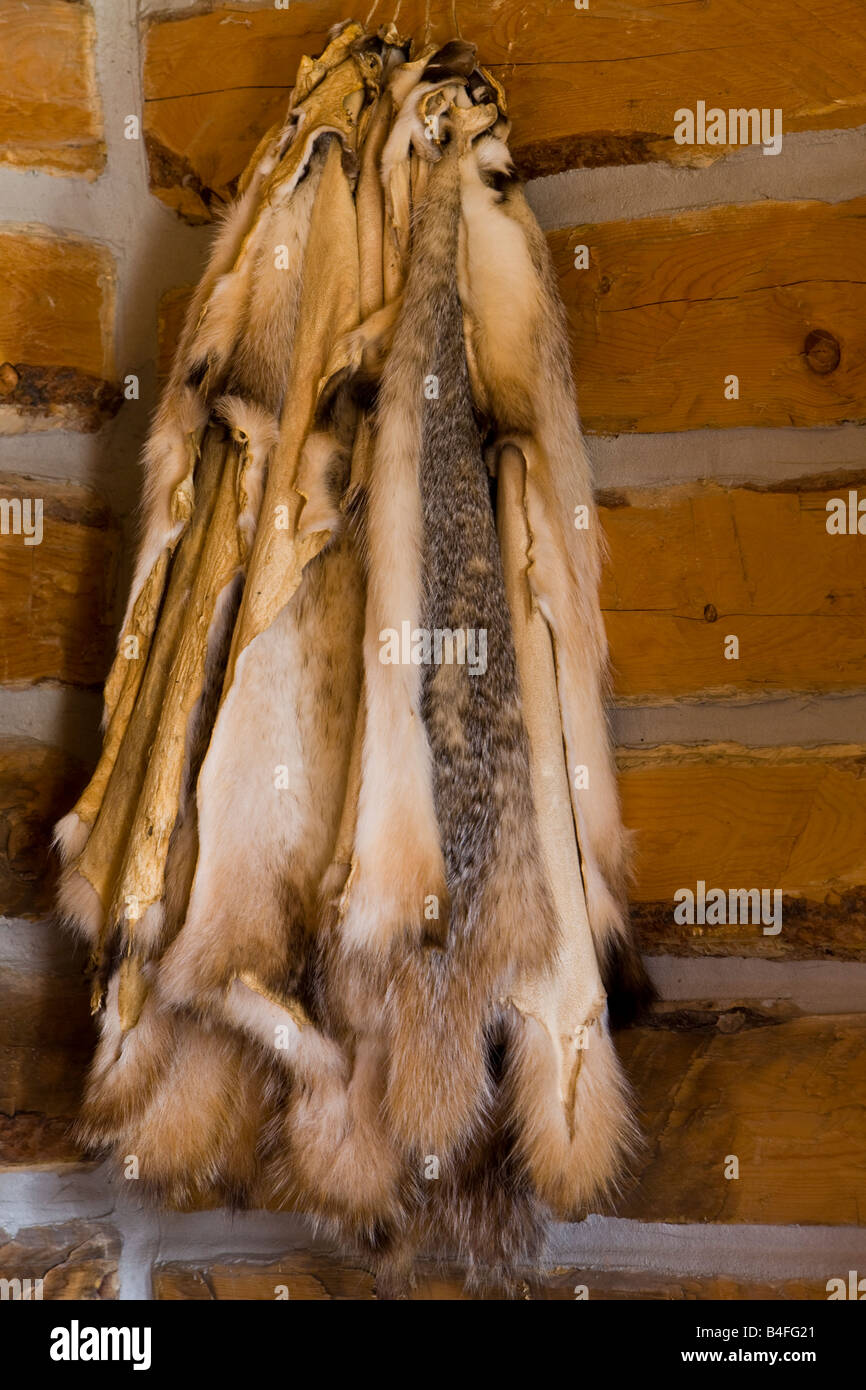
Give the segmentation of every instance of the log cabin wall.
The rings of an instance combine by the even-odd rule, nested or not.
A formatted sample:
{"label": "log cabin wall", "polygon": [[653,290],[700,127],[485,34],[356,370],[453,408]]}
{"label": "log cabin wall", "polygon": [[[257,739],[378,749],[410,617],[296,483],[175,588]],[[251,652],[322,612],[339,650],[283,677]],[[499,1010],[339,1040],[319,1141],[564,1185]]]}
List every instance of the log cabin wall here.
{"label": "log cabin wall", "polygon": [[[549,1268],[527,1272],[527,1298],[827,1298],[827,1281],[862,1265],[866,1150],[866,533],[866,336],[866,11],[858,0],[708,0],[662,7],[645,0],[457,0],[457,19],[510,95],[516,160],[552,248],[573,334],[576,385],[610,551],[602,596],[614,666],[613,713],[626,818],[638,838],[633,910],[662,998],[649,1022],[620,1036],[648,1138],[636,1181],[616,1210],[557,1230]],[[313,1243],[292,1216],[149,1213],[72,1146],[68,1134],[92,1041],[82,963],[51,921],[52,866],[45,831],[73,800],[97,754],[101,688],[124,595],[140,474],[136,458],[214,220],[260,135],[283,112],[296,65],[347,12],[342,0],[218,4],[111,0],[0,0],[0,43],[6,60],[0,102],[0,631],[0,1276],[45,1278],[45,1298],[270,1298],[375,1298],[373,1277]],[[782,892],[782,923],[716,921],[700,909],[700,887]],[[706,122],[710,109],[765,111],[774,153]],[[424,1270],[417,1297],[459,1297],[459,1271]],[[400,28],[419,32],[425,5],[403,0]],[[432,1],[433,35],[446,37],[452,7]]]}

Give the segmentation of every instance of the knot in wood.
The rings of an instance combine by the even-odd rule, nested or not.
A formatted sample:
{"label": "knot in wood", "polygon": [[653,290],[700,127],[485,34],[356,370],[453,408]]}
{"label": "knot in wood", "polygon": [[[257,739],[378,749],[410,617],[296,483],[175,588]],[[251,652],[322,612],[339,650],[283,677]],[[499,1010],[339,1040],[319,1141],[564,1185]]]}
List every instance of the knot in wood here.
{"label": "knot in wood", "polygon": [[828,331],[821,329],[814,329],[807,335],[804,345],[804,353],[808,366],[815,372],[822,375],[831,373],[839,364],[841,356],[841,348],[837,339]]}

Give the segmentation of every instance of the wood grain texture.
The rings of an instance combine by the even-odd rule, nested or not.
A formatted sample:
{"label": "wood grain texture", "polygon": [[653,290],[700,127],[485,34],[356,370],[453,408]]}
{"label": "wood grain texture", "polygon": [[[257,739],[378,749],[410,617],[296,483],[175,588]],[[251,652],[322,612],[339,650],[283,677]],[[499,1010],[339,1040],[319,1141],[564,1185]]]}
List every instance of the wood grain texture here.
{"label": "wood grain texture", "polygon": [[[495,1282],[482,1291],[467,1294],[462,1270],[451,1263],[437,1266],[421,1261],[409,1301],[574,1301],[578,1299],[617,1301],[638,1299],[655,1301],[765,1299],[772,1300],[826,1298],[825,1284],[807,1280],[781,1280],[774,1282],[752,1282],[731,1276],[684,1277],[629,1270],[600,1271],[568,1266],[526,1271],[510,1286]],[[283,1300],[294,1301],[373,1301],[377,1298],[375,1280],[369,1271],[343,1258],[320,1252],[302,1252],[265,1266],[241,1261],[200,1267],[176,1261],[155,1266],[153,1277],[154,1298],[173,1301],[275,1301],[279,1289]]]}
{"label": "wood grain texture", "polygon": [[[725,1034],[713,1028],[690,1031],[639,1028],[622,1033],[617,1042],[635,1086],[648,1148],[633,1191],[617,1208],[618,1215],[647,1221],[851,1225],[866,1224],[866,1201],[862,1177],[866,1154],[866,1014],[802,1019]],[[725,1166],[731,1154],[739,1160],[739,1178],[725,1178]]]}
{"label": "wood grain texture", "polygon": [[[866,500],[866,476],[851,476],[820,488],[806,483],[778,488],[723,488],[710,483],[602,494],[600,514],[610,554],[601,596],[611,650],[615,698],[623,702],[716,696],[749,700],[789,692],[861,691],[866,684],[866,537],[827,532],[827,501],[841,497],[848,508],[850,490]],[[739,658],[726,659],[726,638],[738,637]]]}
{"label": "wood grain texture", "polygon": [[0,961],[0,1171],[16,1168],[36,1170],[82,1161],[81,1151],[72,1143],[71,1131],[97,1035],[89,1009],[89,985],[84,973],[85,951],[62,948],[51,961],[35,959],[32,967]]}
{"label": "wood grain texture", "polygon": [[94,430],[119,407],[121,396],[114,380],[113,327],[116,270],[110,251],[104,245],[33,226],[0,229],[0,275],[4,287],[0,312],[0,434],[50,428]]}
{"label": "wood grain texture", "polygon": [[235,183],[264,132],[283,117],[300,58],[325,46],[328,27],[347,17],[337,0],[326,0],[321,4],[238,12],[226,6],[213,12],[151,21],[145,35],[143,82],[145,103],[143,124],[148,153],[152,192],[192,223],[209,221],[213,210],[230,197]]}
{"label": "wood grain texture", "polygon": [[0,741],[0,915],[32,919],[44,917],[52,910],[56,865],[50,846],[53,825],[75,802],[87,779],[87,770],[57,748],[24,738],[7,738]]}
{"label": "wood grain texture", "polygon": [[76,1220],[54,1225],[23,1227],[13,1237],[0,1230],[0,1279],[43,1279],[42,1300],[89,1301],[116,1299],[118,1292],[118,1266],[121,1248],[120,1235],[106,1222]]}
{"label": "wood grain texture", "polygon": [[[49,1115],[34,1111],[17,1111],[13,1114],[0,1113],[0,1172],[7,1170],[50,1171],[71,1166],[78,1168],[97,1165],[98,1159],[88,1159],[74,1142],[72,1135],[75,1113]],[[76,1075],[83,1077],[85,1068],[74,1057],[73,1070]]]}
{"label": "wood grain texture", "polygon": [[[710,106],[781,109],[784,132],[855,127],[866,119],[862,73],[866,57],[866,17],[857,0],[807,0],[793,8],[784,0],[767,0],[759,7],[742,0],[706,0],[700,5],[658,5],[649,0],[593,0],[586,11],[577,11],[572,0],[504,0],[493,9],[481,0],[459,0],[460,31],[478,45],[479,57],[507,87],[513,124],[512,149],[525,177],[569,168],[662,160],[700,165],[726,153],[726,147],[677,145],[673,139],[676,109],[702,99]],[[145,116],[153,192],[192,221],[208,219],[214,197],[223,200],[264,131],[283,114],[300,56],[321,50],[329,26],[347,16],[338,0],[318,0],[317,5],[290,5],[288,10],[215,8],[212,12],[155,19],[147,25],[144,68]],[[445,41],[453,32],[451,0],[434,0],[430,8],[432,38]],[[425,0],[404,0],[400,14],[401,33],[423,35]],[[390,20],[392,11],[381,10],[372,21]]]}
{"label": "wood grain texture", "polygon": [[[632,892],[632,912],[644,950],[678,954],[759,955],[763,957],[866,959],[866,747],[854,746],[744,748],[737,744],[686,746],[665,745],[645,750],[621,750],[618,758],[625,823],[636,831],[636,879]],[[782,890],[782,927],[778,935],[766,935],[760,923],[678,924],[674,919],[674,893],[686,887],[694,893],[700,880],[709,888]]]}
{"label": "wood grain texture", "polygon": [[120,548],[120,533],[106,505],[92,490],[72,484],[7,475],[0,477],[0,499],[21,502],[30,498],[32,524],[34,503],[42,502],[42,538],[40,544],[27,544],[25,535],[13,533],[14,512],[10,512],[7,534],[0,534],[0,626],[4,637],[0,646],[0,681],[33,683],[49,679],[84,686],[101,686],[109,665],[115,632],[114,615]]}
{"label": "wood grain texture", "polygon": [[94,19],[90,4],[55,0],[0,0],[0,50],[3,54],[3,81],[0,93],[0,162],[18,167],[31,167],[62,174],[82,174],[93,179],[106,164],[100,101],[94,70]]}
{"label": "wood grain texture", "polygon": [[[866,418],[866,197],[845,203],[775,202],[720,207],[663,217],[560,229],[549,236],[572,333],[578,399],[585,428],[596,433],[645,432],[748,426],[816,426]],[[589,247],[589,268],[576,270],[574,247]],[[739,399],[725,399],[726,377],[739,378]]]}

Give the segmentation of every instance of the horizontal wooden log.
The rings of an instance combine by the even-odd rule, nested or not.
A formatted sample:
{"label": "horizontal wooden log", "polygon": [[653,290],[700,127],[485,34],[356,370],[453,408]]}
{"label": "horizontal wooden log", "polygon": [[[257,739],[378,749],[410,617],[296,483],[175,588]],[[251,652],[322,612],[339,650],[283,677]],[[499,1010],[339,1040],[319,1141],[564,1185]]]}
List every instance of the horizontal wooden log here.
{"label": "horizontal wooden log", "polygon": [[[410,1301],[502,1301],[649,1300],[826,1299],[825,1283],[807,1280],[750,1281],[730,1276],[679,1276],[628,1270],[600,1271],[569,1267],[525,1271],[510,1286],[497,1281],[481,1291],[467,1294],[462,1271],[455,1265],[437,1267],[422,1261],[418,1266]],[[303,1252],[265,1266],[240,1261],[200,1267],[175,1261],[154,1267],[153,1294],[158,1300],[304,1301],[374,1301],[377,1296],[375,1279],[369,1271],[347,1260],[317,1252]]]}
{"label": "horizontal wooden log", "polygon": [[0,741],[0,916],[38,919],[52,911],[56,871],[56,862],[50,848],[53,824],[73,806],[87,779],[86,769],[57,748],[30,739],[13,738]]}
{"label": "horizontal wooden log", "polygon": [[[715,208],[662,217],[561,229],[548,236],[572,330],[578,401],[586,429],[597,433],[646,432],[749,426],[814,426],[866,419],[866,198],[843,203],[771,202]],[[588,268],[575,268],[575,248],[588,247]],[[730,396],[732,375],[738,379],[738,399]]]}
{"label": "horizontal wooden log", "polygon": [[[866,19],[856,0],[811,0],[793,9],[783,0],[768,0],[759,7],[734,6],[715,0],[696,6],[659,6],[648,0],[594,0],[584,12],[567,0],[505,0],[493,10],[481,0],[461,0],[458,17],[462,34],[478,44],[480,58],[506,86],[514,128],[511,147],[525,177],[569,168],[662,160],[703,164],[726,153],[730,146],[677,144],[674,139],[677,108],[701,99],[710,107],[780,109],[783,132],[856,127],[866,119],[862,72],[866,56]],[[283,115],[300,57],[322,50],[329,26],[347,17],[338,0],[320,0],[316,5],[264,6],[252,11],[220,7],[208,13],[156,18],[147,27],[144,71],[145,121],[154,193],[193,221],[208,219],[213,201],[225,198],[264,130]],[[453,35],[452,5],[436,0],[430,8],[432,38],[443,41]],[[405,0],[400,13],[400,32],[423,36],[424,0]]]}
{"label": "horizontal wooden log", "polygon": [[[23,1227],[13,1237],[0,1230],[0,1278],[11,1281],[8,1298],[17,1298],[68,1301],[92,1301],[114,1299],[118,1296],[118,1266],[122,1242],[116,1230],[106,1222],[76,1220],[54,1225]],[[30,1282],[16,1285],[15,1280]]]}
{"label": "horizontal wooden log", "polygon": [[617,1215],[648,1221],[785,1224],[863,1225],[866,1220],[862,1176],[866,1155],[866,1015],[800,1018],[773,1026],[746,1027],[733,1033],[710,1027],[689,1031],[643,1028],[623,1032],[617,1041],[636,1090],[647,1147],[633,1190],[617,1207]]}
{"label": "horizontal wooden log", "polygon": [[781,110],[783,133],[855,126],[863,122],[864,96],[857,70],[858,56],[866,47],[866,22],[856,0],[811,0],[793,9],[782,0],[770,0],[757,8],[710,0],[698,6],[658,6],[650,0],[591,0],[585,10],[577,10],[573,0],[515,0],[499,7],[492,26],[482,0],[459,14],[462,32],[478,39],[482,55],[506,87],[514,128],[513,145],[518,166],[526,176],[549,174],[563,169],[662,160],[677,164],[704,165],[730,151],[732,145],[683,145],[675,143],[676,112],[703,99],[708,107]]}
{"label": "horizontal wooden log", "polygon": [[0,275],[5,289],[0,304],[0,434],[33,429],[59,428],[92,431],[120,407],[121,394],[114,379],[113,332],[115,269],[112,254],[101,244],[32,227],[0,228]]}
{"label": "horizontal wooden log", "polygon": [[36,682],[47,679],[85,686],[100,685],[106,676],[114,638],[114,615],[120,548],[119,530],[104,502],[92,490],[72,484],[0,474],[0,627],[4,636],[0,649],[0,682]]}
{"label": "horizontal wooden log", "polygon": [[[850,691],[866,687],[866,546],[861,535],[828,533],[828,503],[840,498],[848,515],[851,491],[866,500],[866,477],[843,477],[825,486],[724,488],[709,484],[603,494],[599,501],[609,554],[601,598],[611,650],[615,698],[624,701],[702,696],[753,698],[793,691]],[[726,658],[730,635],[737,638],[737,659]]]}
{"label": "horizontal wooden log", "polygon": [[[625,822],[636,831],[636,880],[632,893],[632,912],[645,951],[681,954],[754,954],[766,957],[866,959],[866,747],[854,746],[750,748],[721,744],[620,750],[618,761]],[[675,894],[688,888],[697,900],[698,884],[724,891],[726,917],[730,917],[731,890],[781,890],[781,931],[767,935],[764,919],[743,921],[700,922],[696,900],[693,921],[677,922]],[[736,901],[737,917],[746,912]]]}
{"label": "horizontal wooden log", "polygon": [[90,3],[70,3],[66,0],[0,0],[0,49],[4,56],[3,84],[0,93],[0,162],[19,167],[31,167],[62,174],[83,174],[93,179],[103,169],[105,160],[100,103],[94,68],[94,20]]}

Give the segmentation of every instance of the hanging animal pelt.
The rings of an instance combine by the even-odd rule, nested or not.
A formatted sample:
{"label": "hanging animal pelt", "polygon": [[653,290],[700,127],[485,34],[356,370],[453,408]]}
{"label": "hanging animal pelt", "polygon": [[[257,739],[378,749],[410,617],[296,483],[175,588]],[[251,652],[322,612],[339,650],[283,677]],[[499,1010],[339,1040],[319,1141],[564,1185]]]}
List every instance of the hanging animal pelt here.
{"label": "hanging animal pelt", "polygon": [[536,1260],[549,1219],[579,1217],[615,1190],[634,1139],[628,1095],[609,1033],[610,1015],[644,1003],[650,991],[625,918],[626,851],[604,709],[606,642],[597,599],[602,545],[575,405],[565,323],[545,242],[511,168],[505,95],[463,39],[414,51],[391,26],[372,33],[349,21],[316,60],[303,60],[284,123],[261,142],[215,239],[146,448],[143,521],[131,593],[105,695],[104,750],[89,787],[58,827],[61,914],[89,941],[100,1037],[79,1126],[84,1143],[138,1161],[138,1177],[159,1202],[187,1206],[218,1201],[305,1211],[377,1264],[381,1289],[405,1289],[416,1249],[459,1258],[477,1279]]}

